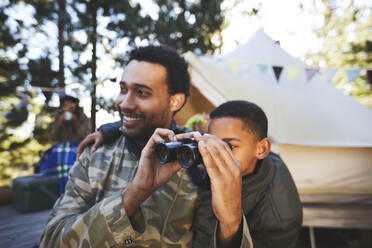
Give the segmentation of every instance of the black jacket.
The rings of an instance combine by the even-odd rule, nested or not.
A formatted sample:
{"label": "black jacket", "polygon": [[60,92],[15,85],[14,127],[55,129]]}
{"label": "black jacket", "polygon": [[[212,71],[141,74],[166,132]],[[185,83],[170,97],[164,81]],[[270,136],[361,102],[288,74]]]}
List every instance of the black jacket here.
{"label": "black jacket", "polygon": [[253,239],[254,247],[287,247],[285,248],[295,247],[302,224],[302,207],[295,184],[287,168],[278,155],[272,153],[267,157],[259,162],[253,174],[248,175],[243,178],[243,187],[242,198],[243,210]]}
{"label": "black jacket", "polygon": [[[248,175],[243,178],[242,200],[243,210],[253,242],[254,248],[292,248],[296,247],[302,223],[302,207],[296,187],[292,178],[287,168],[278,155],[270,153],[268,157],[258,163],[253,174]],[[209,223],[201,223],[195,222],[204,230],[209,230],[209,227],[214,225],[217,220],[213,214],[211,203],[211,194],[210,190],[200,189],[201,201],[201,206],[195,216],[203,216],[203,219],[207,219]],[[213,235],[209,232],[206,236]]]}

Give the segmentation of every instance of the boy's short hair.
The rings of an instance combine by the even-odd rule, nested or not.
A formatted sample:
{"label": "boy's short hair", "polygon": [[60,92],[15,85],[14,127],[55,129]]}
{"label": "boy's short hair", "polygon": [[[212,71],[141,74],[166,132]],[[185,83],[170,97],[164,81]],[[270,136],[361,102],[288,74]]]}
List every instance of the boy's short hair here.
{"label": "boy's short hair", "polygon": [[236,100],[232,101],[228,101],[220,105],[215,109],[211,112],[210,117],[211,120],[219,118],[226,117],[236,118],[242,120],[245,124],[246,128],[252,133],[260,140],[267,137],[268,123],[267,118],[263,110],[257,105],[251,102],[246,101],[242,100]]}
{"label": "boy's short hair", "polygon": [[165,67],[167,71],[167,79],[168,91],[171,96],[177,93],[184,93],[187,98],[190,93],[191,83],[190,76],[188,72],[188,65],[184,58],[181,56],[173,49],[163,45],[149,45],[147,46],[138,47],[131,51],[127,64],[132,60],[144,61],[159,64]]}

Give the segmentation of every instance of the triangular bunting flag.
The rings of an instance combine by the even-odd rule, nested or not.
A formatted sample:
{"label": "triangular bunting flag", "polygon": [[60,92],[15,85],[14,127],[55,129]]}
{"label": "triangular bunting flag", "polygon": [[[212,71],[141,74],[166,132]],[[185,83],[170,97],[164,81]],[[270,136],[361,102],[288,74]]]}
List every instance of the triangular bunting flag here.
{"label": "triangular bunting flag", "polygon": [[284,67],[278,66],[272,66],[273,71],[275,75],[276,80],[278,81],[276,82],[279,82],[280,76],[282,72],[283,68]]}
{"label": "triangular bunting flag", "polygon": [[337,72],[337,69],[335,68],[324,68],[323,70],[322,68],[322,73],[323,73],[326,80],[330,82],[331,82]]}
{"label": "triangular bunting flag", "polygon": [[296,66],[289,66],[287,67],[288,75],[289,79],[291,82],[295,80],[299,74],[301,70],[301,68]]}
{"label": "triangular bunting flag", "polygon": [[252,69],[252,65],[247,63],[244,63],[240,65],[241,71],[244,73],[250,73],[251,69]]}
{"label": "triangular bunting flag", "polygon": [[268,66],[269,65],[260,64],[258,66],[257,64],[257,68],[262,72],[260,73],[265,74],[267,70]]}
{"label": "triangular bunting flag", "polygon": [[240,61],[239,60],[231,59],[230,58],[229,62],[232,72],[235,73],[237,72],[240,64]]}
{"label": "triangular bunting flag", "polygon": [[349,83],[353,81],[357,78],[359,77],[361,70],[359,69],[346,69],[345,72],[347,76],[347,83]]}
{"label": "triangular bunting flag", "polygon": [[310,81],[315,75],[315,74],[319,72],[319,69],[309,68],[305,68],[305,70],[307,81]]}

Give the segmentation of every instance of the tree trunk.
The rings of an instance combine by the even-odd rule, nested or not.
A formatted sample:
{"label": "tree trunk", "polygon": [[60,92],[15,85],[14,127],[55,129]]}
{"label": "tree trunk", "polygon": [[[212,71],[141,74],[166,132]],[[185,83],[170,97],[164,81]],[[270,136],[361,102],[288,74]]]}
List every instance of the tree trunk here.
{"label": "tree trunk", "polygon": [[65,19],[66,12],[65,14],[66,9],[66,5],[65,0],[58,0],[59,9],[58,12],[58,41],[59,61],[58,82],[59,87],[63,88],[65,85],[64,64],[64,47],[65,43],[64,30],[66,18]]}
{"label": "tree trunk", "polygon": [[95,6],[93,12],[92,19],[93,17],[92,23],[93,21],[92,30],[92,46],[93,44],[92,53],[92,83],[93,85],[91,95],[91,125],[92,131],[94,131],[96,127],[96,84],[97,78],[96,74],[97,60],[96,48],[97,46],[97,7],[96,3],[92,2]]}

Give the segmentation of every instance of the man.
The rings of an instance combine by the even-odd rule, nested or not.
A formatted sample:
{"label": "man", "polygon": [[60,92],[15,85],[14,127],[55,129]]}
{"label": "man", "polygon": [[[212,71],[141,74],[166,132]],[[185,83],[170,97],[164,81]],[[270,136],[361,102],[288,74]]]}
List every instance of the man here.
{"label": "man", "polygon": [[[175,139],[175,134],[184,131],[176,127],[173,121],[173,114],[182,108],[189,93],[190,81],[186,62],[175,51],[163,46],[148,46],[133,50],[123,73],[120,85],[120,93],[116,101],[121,117],[121,135],[114,143],[100,147],[94,154],[86,148],[71,169],[65,194],[57,200],[41,237],[41,247],[207,247],[209,242],[213,246],[223,247],[237,244],[243,247],[251,247],[249,232],[245,222],[231,221],[228,214],[222,214],[218,226],[218,231],[208,240],[209,231],[199,229],[202,218],[193,219],[198,199],[197,188],[192,184],[188,175],[177,162],[159,166],[154,157],[153,148],[156,143]],[[225,202],[219,202],[213,206],[219,211],[227,207]]]}
{"label": "man", "polygon": [[[271,143],[267,136],[268,122],[265,114],[261,108],[252,103],[244,101],[231,101],[218,106],[210,115],[209,134],[203,136],[196,132],[176,135],[177,139],[193,137],[198,141],[198,146],[211,182],[211,190],[200,189],[199,193],[201,201],[195,216],[207,221],[202,222],[200,228],[207,230],[209,226],[213,226],[217,219],[221,219],[220,215],[229,212],[230,219],[238,222],[245,216],[252,238],[254,247],[282,247],[288,248],[295,247],[302,224],[302,208],[294,181],[282,160],[276,155],[270,152]],[[216,209],[215,206],[221,201],[230,202],[229,209]],[[106,130],[103,134],[108,138],[114,138],[113,134]],[[226,142],[230,143],[232,149],[229,148]]]}

